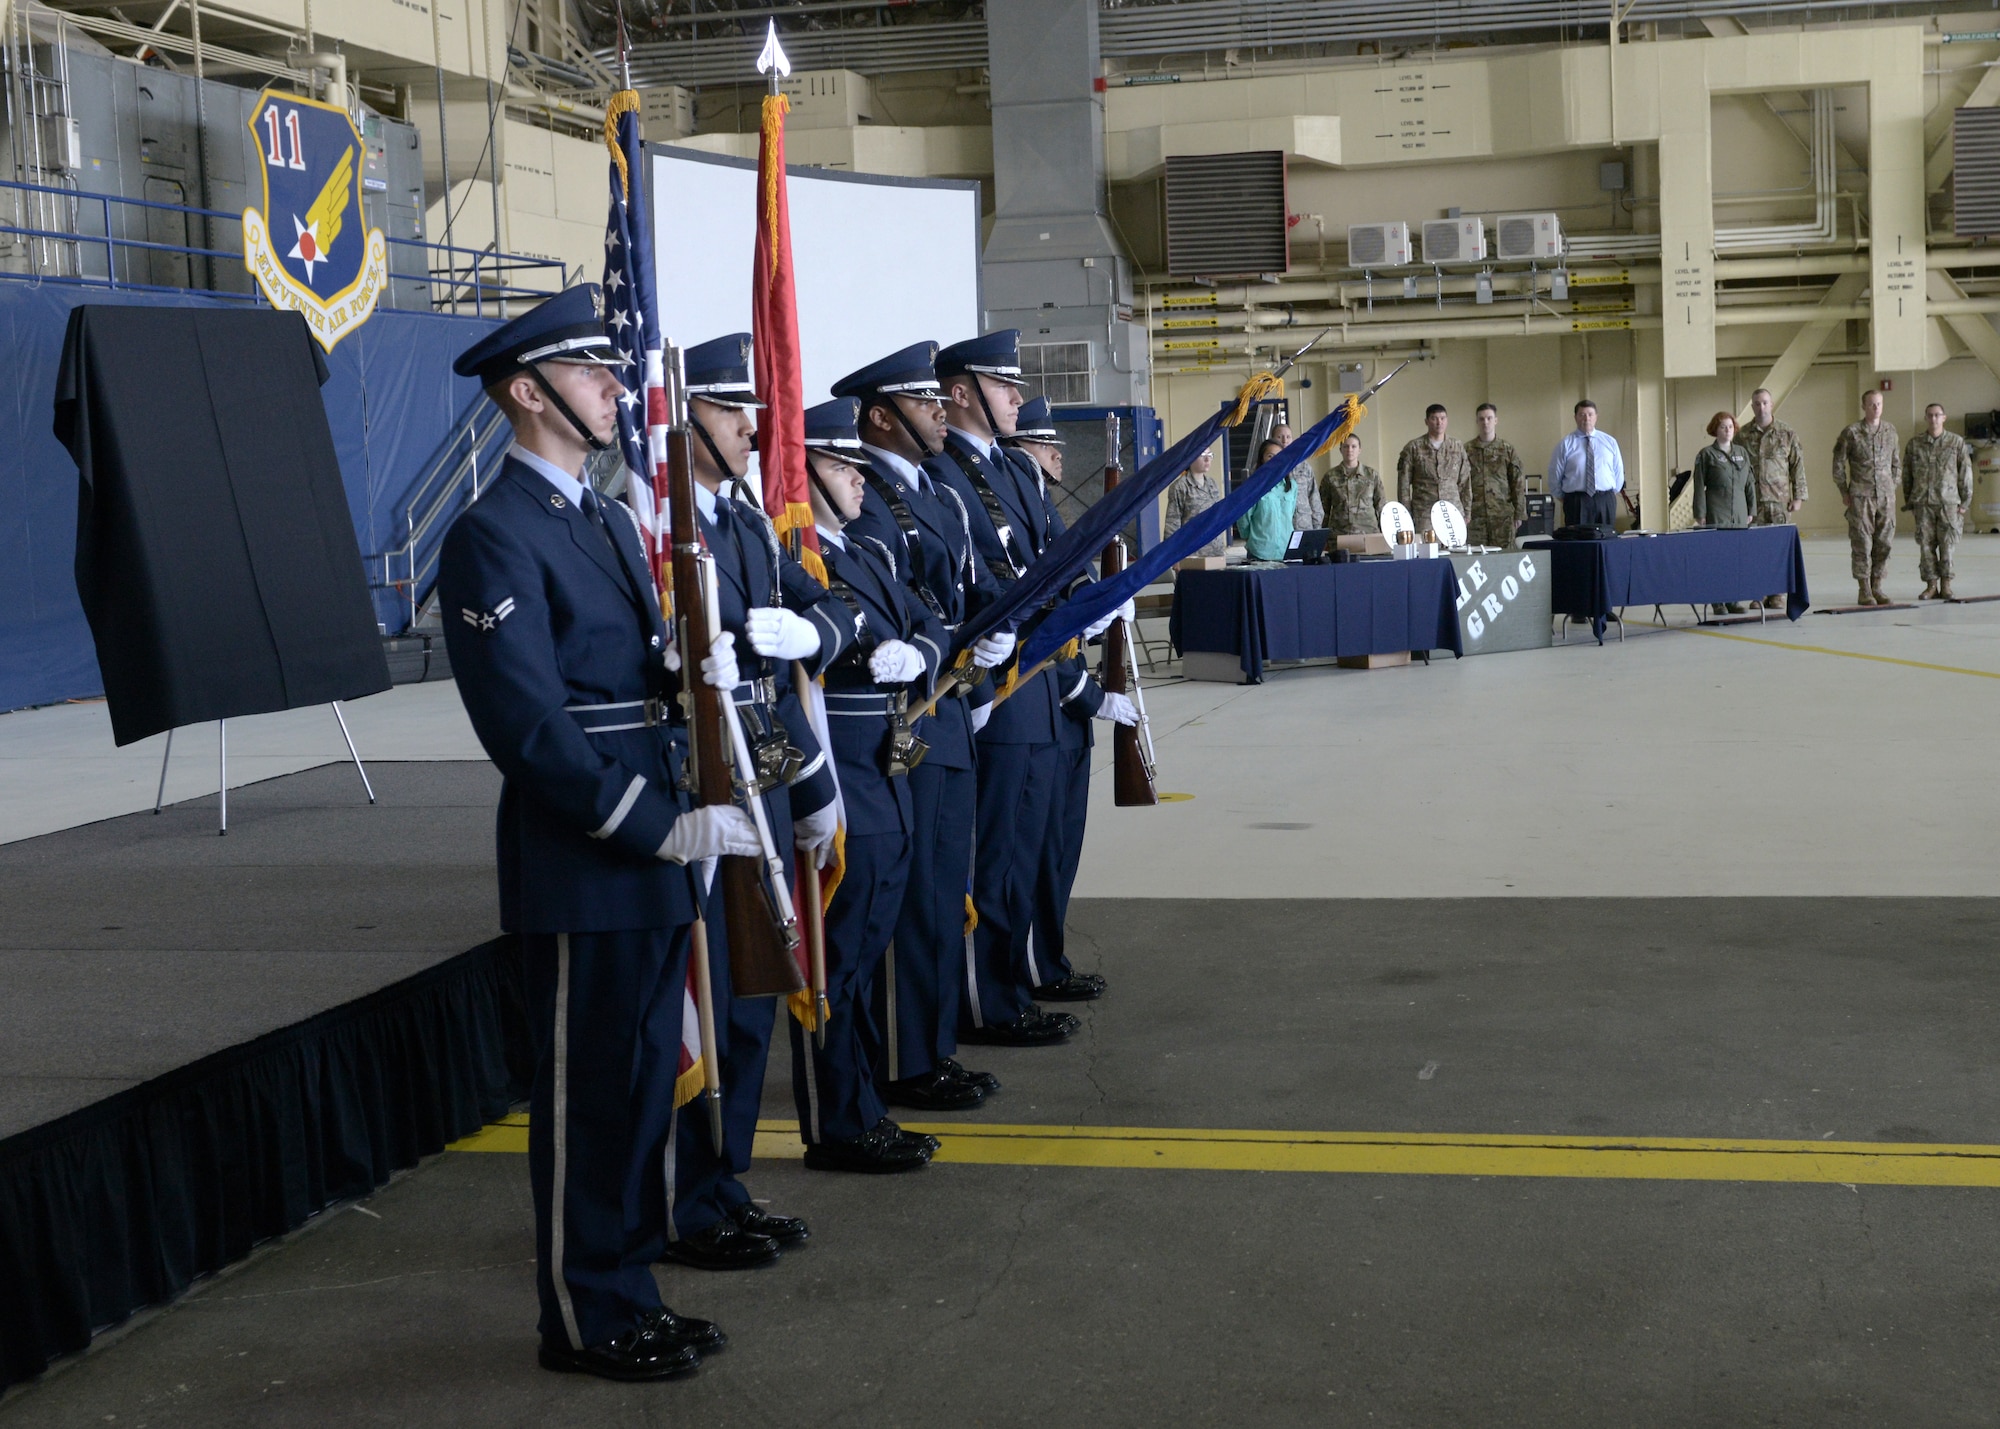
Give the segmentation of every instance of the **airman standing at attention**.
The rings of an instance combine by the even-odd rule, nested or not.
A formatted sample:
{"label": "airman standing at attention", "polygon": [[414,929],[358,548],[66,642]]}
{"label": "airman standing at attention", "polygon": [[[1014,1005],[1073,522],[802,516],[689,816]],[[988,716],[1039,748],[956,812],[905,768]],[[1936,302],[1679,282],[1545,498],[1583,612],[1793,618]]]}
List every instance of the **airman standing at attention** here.
{"label": "airman standing at attention", "polygon": [[1522,463],[1511,444],[1497,437],[1497,407],[1488,401],[1476,409],[1477,437],[1465,446],[1470,473],[1471,509],[1468,513],[1468,543],[1512,550],[1516,543],[1518,527],[1526,512]]}
{"label": "airman standing at attention", "polygon": [[1894,535],[1901,456],[1898,432],[1882,417],[1883,398],[1879,389],[1863,393],[1861,419],[1845,427],[1835,443],[1832,459],[1832,478],[1841,492],[1850,538],[1852,572],[1859,586],[1858,604],[1890,605],[1891,601],[1883,591],[1883,579]]}
{"label": "airman standing at attention", "polygon": [[[1223,499],[1220,488],[1209,474],[1214,450],[1208,447],[1195,457],[1187,470],[1175,479],[1168,489],[1162,531],[1164,535],[1170,535],[1184,524]],[[1223,557],[1227,548],[1227,533],[1222,533],[1193,554],[1195,558]]]}
{"label": "airman standing at attention", "polygon": [[1406,443],[1398,459],[1398,499],[1409,509],[1421,529],[1427,528],[1431,509],[1439,499],[1452,502],[1464,516],[1469,510],[1468,492],[1471,474],[1465,448],[1458,440],[1447,435],[1448,415],[1444,405],[1433,403],[1426,409],[1426,433]]}
{"label": "airman standing at attention", "polygon": [[1911,439],[1905,450],[1903,470],[1907,505],[1914,513],[1921,574],[1925,584],[1920,598],[1952,598],[1953,555],[1974,490],[1970,451],[1962,438],[1945,430],[1946,413],[1940,404],[1932,403],[1925,409],[1926,431]]}
{"label": "airman standing at attention", "polygon": [[[684,1376],[726,1341],[714,1324],[677,1316],[662,1305],[650,1263],[666,1232],[675,1082],[692,926],[699,913],[696,864],[719,855],[756,856],[760,843],[748,815],[729,804],[695,809],[680,784],[689,746],[676,712],[682,673],[631,512],[602,500],[580,478],[590,454],[612,445],[621,389],[593,284],[570,289],[484,337],[454,363],[457,374],[476,378],[509,419],[515,439],[497,476],[453,524],[441,548],[438,589],[458,689],[479,740],[503,776],[497,824],[501,927],[521,939],[534,1058],[527,1160],[533,1194],[542,1367],[630,1382]],[[703,682],[726,691],[739,682],[731,637],[722,635],[702,667]]]}
{"label": "airman standing at attention", "polygon": [[1360,437],[1350,434],[1338,445],[1336,462],[1320,480],[1320,494],[1327,527],[1335,536],[1379,534],[1380,511],[1384,500],[1383,484],[1379,472],[1361,462],[1362,447]]}

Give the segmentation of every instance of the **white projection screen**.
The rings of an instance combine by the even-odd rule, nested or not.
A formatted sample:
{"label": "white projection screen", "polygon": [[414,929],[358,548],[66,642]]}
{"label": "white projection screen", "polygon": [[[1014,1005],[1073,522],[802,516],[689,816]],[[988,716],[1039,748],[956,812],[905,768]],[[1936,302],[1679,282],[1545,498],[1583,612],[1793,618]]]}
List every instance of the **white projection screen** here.
{"label": "white projection screen", "polygon": [[[836,379],[902,347],[927,339],[948,345],[980,331],[979,186],[971,181],[918,180],[792,167],[788,187],[806,404],[825,401]],[[751,327],[751,282],[755,235],[756,164],[750,161],[665,146],[650,146],[658,302],[666,341],[682,347]]]}

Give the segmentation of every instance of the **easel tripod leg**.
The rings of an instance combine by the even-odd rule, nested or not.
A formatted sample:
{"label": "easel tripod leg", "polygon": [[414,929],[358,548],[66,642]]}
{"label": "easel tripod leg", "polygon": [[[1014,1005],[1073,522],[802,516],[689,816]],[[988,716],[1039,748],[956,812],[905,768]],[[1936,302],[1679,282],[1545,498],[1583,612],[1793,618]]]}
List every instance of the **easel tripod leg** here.
{"label": "easel tripod leg", "polygon": [[219,815],[220,819],[219,836],[227,836],[227,773],[226,750],[226,720],[218,720],[219,758]]}
{"label": "easel tripod leg", "polygon": [[371,805],[377,802],[364,767],[353,742],[338,701],[333,701],[330,706],[339,725],[352,759],[359,774],[369,801]]}
{"label": "easel tripod leg", "polygon": [[174,731],[170,728],[167,733],[154,811],[156,815],[162,813],[164,796],[164,786],[171,753]]}

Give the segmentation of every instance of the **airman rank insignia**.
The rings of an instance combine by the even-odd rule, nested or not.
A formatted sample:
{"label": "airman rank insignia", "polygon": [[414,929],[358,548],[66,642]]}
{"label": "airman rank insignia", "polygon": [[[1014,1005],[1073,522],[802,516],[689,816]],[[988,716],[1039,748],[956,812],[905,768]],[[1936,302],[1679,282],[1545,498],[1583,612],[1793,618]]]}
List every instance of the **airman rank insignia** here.
{"label": "airman rank insignia", "polygon": [[302,313],[316,339],[326,351],[369,319],[387,283],[386,240],[379,229],[367,229],[361,198],[364,148],[352,118],[342,107],[269,90],[260,96],[247,121],[262,159],[263,203],[243,211],[244,262],[273,307]]}
{"label": "airman rank insignia", "polygon": [[491,632],[515,610],[515,600],[510,597],[504,599],[490,611],[478,611],[468,608],[462,609],[462,618],[476,630],[483,632]]}

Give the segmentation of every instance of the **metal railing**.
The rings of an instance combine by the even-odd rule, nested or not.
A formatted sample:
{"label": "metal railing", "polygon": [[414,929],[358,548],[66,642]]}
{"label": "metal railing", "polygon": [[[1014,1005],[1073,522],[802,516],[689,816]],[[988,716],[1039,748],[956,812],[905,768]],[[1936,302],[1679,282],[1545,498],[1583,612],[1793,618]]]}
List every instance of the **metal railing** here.
{"label": "metal railing", "polygon": [[479,496],[485,482],[496,472],[510,435],[502,411],[482,395],[476,396],[457,418],[451,430],[426,463],[406,501],[401,522],[404,538],[399,546],[367,557],[371,589],[395,589],[409,613],[406,630],[417,627],[432,596],[444,532],[457,514]]}
{"label": "metal railing", "polygon": [[[154,292],[192,291],[256,301],[261,298],[244,267],[242,250],[216,247],[215,225],[242,225],[239,213],[14,181],[0,181],[0,240],[27,240],[20,255],[0,255],[0,278]],[[515,315],[514,308],[540,301],[565,287],[568,274],[562,261],[497,252],[493,245],[478,249],[388,236],[390,280],[378,304],[387,309],[502,318]],[[177,216],[184,230],[204,233],[205,243],[176,243],[129,235],[135,228],[142,233],[155,214]],[[72,215],[70,228],[50,227],[31,218],[17,222],[50,195],[69,202]],[[185,281],[153,281],[156,263],[164,263],[171,277],[177,262],[185,264]],[[229,272],[242,286],[220,286],[216,261],[238,265]],[[50,248],[66,249],[68,260],[45,256]],[[25,267],[7,266],[24,258]]]}

